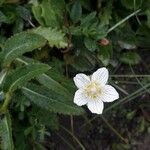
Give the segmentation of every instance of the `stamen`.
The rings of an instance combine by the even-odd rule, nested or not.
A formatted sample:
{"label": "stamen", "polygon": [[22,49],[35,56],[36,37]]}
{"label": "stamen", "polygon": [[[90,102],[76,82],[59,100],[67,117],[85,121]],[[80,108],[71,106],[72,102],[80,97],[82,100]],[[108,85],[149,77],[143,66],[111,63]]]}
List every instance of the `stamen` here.
{"label": "stamen", "polygon": [[94,82],[91,82],[90,84],[86,86],[84,91],[85,91],[86,96],[90,98],[91,99],[96,99],[101,93],[101,89],[98,83]]}

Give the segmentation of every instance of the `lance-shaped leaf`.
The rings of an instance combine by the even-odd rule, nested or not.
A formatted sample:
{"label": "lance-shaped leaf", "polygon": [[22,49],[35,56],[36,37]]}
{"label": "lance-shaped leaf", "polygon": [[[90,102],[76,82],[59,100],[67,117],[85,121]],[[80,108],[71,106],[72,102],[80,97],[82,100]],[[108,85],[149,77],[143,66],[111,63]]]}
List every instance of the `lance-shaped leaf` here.
{"label": "lance-shaped leaf", "polygon": [[23,93],[28,97],[31,101],[32,102],[39,107],[40,107],[49,111],[56,113],[66,114],[71,115],[69,114],[75,115],[79,115],[83,113],[84,112],[82,108],[75,105],[74,104],[72,99],[68,99],[63,97],[57,93],[54,92],[47,89],[42,86],[39,86],[31,84],[29,86],[25,87],[22,88]]}
{"label": "lance-shaped leaf", "polygon": [[2,119],[0,119],[0,136],[1,142],[0,149],[7,150],[14,150],[14,147],[12,137],[11,121],[11,120],[8,111]]}
{"label": "lance-shaped leaf", "polygon": [[19,86],[21,86],[25,83],[31,79],[34,79],[32,78],[36,77],[41,74],[49,70],[51,68],[48,65],[44,64],[29,64],[29,65],[19,68],[9,74],[6,78],[4,85],[4,90],[11,93],[16,90]]}
{"label": "lance-shaped leaf", "polygon": [[[48,89],[53,91],[57,93],[63,95],[61,96],[70,97],[71,95],[70,91],[71,89],[70,85],[69,87],[70,83],[71,82],[67,83],[68,79],[67,81],[66,78],[62,75],[59,73],[53,73],[53,69],[52,69],[48,72],[50,73],[49,75],[44,73],[41,75],[40,75],[36,78],[39,82],[39,83],[48,88]],[[33,59],[25,57],[20,58],[16,59],[17,61],[22,63],[26,65],[29,65],[30,63],[34,63],[37,62],[35,63],[39,62],[34,60]],[[67,84],[67,88],[65,87],[61,84],[58,82],[62,82],[62,80]],[[53,78],[55,77],[58,79]],[[74,91],[73,92],[74,94]]]}
{"label": "lance-shaped leaf", "polygon": [[13,36],[6,41],[4,45],[4,48],[1,54],[1,59],[3,59],[3,64],[6,65],[12,62],[13,60],[27,52],[29,52],[33,50],[41,47],[45,45],[46,44],[46,40],[41,36],[37,34],[26,32],[22,32],[24,33],[20,33]]}
{"label": "lance-shaped leaf", "polygon": [[62,31],[55,29],[50,28],[52,27],[39,27],[33,30],[32,31],[37,34],[41,35],[43,37],[47,40],[48,40],[48,42],[51,48],[52,47],[63,48],[67,47],[67,41],[65,37],[65,34],[61,32]]}
{"label": "lance-shaped leaf", "polygon": [[39,76],[38,75],[37,79],[40,83],[49,89],[54,91],[60,94],[61,94],[61,95],[66,97],[67,95],[67,97],[71,96],[68,90],[56,81],[49,76],[45,74],[43,74]]}

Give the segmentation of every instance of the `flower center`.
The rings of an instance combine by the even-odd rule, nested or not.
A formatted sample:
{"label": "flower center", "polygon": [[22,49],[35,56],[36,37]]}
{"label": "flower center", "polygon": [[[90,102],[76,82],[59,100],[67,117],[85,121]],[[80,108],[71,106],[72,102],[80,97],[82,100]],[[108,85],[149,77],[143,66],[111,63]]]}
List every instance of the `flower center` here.
{"label": "flower center", "polygon": [[91,98],[92,99],[96,99],[101,93],[101,89],[99,84],[95,82],[92,82],[86,86],[84,90],[87,97]]}

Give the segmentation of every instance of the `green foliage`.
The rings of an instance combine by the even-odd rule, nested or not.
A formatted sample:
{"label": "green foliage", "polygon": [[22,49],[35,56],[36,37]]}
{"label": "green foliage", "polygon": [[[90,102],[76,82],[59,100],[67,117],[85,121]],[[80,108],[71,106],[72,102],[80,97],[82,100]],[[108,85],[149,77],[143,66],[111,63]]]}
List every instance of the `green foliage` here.
{"label": "green foliage", "polygon": [[0,148],[4,150],[14,150],[13,139],[12,140],[12,135],[11,120],[10,115],[7,111],[7,114],[5,116],[1,116],[0,121],[0,135],[1,141]]}
{"label": "green foliage", "polygon": [[23,54],[27,52],[29,52],[37,48],[39,48],[43,46],[44,45],[45,45],[46,40],[42,37],[36,34],[30,33],[19,33],[21,34],[17,34],[7,40],[4,45],[4,48],[1,54],[1,59],[3,59],[3,65],[5,65],[5,66],[9,64],[15,59]]}
{"label": "green foliage", "polygon": [[139,55],[135,52],[126,52],[125,54],[124,52],[120,58],[120,60],[124,63],[134,65],[139,63],[141,59]]}
{"label": "green foliage", "polygon": [[10,93],[11,93],[16,90],[19,86],[21,86],[26,83],[26,82],[43,73],[49,70],[51,68],[47,65],[43,64],[29,64],[31,65],[20,67],[22,68],[18,68],[12,72],[8,75],[4,84],[4,90]]}
{"label": "green foliage", "polygon": [[[68,90],[59,83],[53,79],[49,76],[45,74],[42,74],[44,75],[39,75],[41,76],[37,77],[37,79],[39,82],[40,83],[46,87],[50,90],[51,90],[64,96],[67,96],[67,98],[70,94]],[[59,92],[58,90],[59,88]]]}
{"label": "green foliage", "polygon": [[[145,86],[149,80],[148,51],[150,48],[150,0],[112,0],[108,1],[100,0],[95,1],[89,0],[32,0],[28,1],[14,0],[0,0],[0,149],[13,150],[58,149],[53,135],[59,137],[73,149],[74,145],[62,131],[59,136],[58,129],[63,127],[64,125],[73,131],[74,127],[74,134],[65,129],[78,143],[80,145],[76,145],[75,149],[80,149],[86,140],[86,149],[97,149],[97,145],[95,141],[99,141],[99,134],[105,137],[114,137],[116,131],[112,133],[105,130],[105,125],[99,119],[91,124],[89,123],[94,118],[90,115],[84,116],[81,121],[72,115],[84,115],[85,112],[83,108],[78,106],[73,103],[74,95],[76,88],[73,82],[73,77],[80,72],[85,73],[90,75],[93,71],[101,67],[106,66],[112,76],[111,81],[120,92],[120,100],[107,109],[117,107],[110,113],[105,114],[113,124],[112,126],[116,124],[120,135],[126,135],[125,140],[128,139],[133,143],[140,143],[134,139],[146,133],[148,125],[148,106],[144,99],[147,98],[146,92],[149,91],[149,85]],[[129,142],[125,143],[120,142],[119,139],[113,140],[110,138],[108,145],[107,139],[101,140],[103,147],[98,147],[98,149],[136,149]],[[86,130],[86,136],[82,143],[75,136],[80,123],[82,131]],[[130,103],[126,108],[119,105],[123,102],[127,102],[142,94],[140,101],[136,101],[136,105]],[[93,142],[92,134],[94,134],[94,143],[91,148],[87,145]],[[132,65],[134,75],[130,76],[131,68],[127,65]],[[90,132],[83,124],[90,124]],[[134,78],[135,72],[139,73],[140,78]],[[139,87],[138,86],[142,87],[134,93],[130,92]],[[79,132],[78,137],[84,137],[84,131],[83,135]],[[125,99],[123,94],[129,95]],[[118,125],[118,121],[123,123]],[[104,145],[102,141],[107,141]],[[71,125],[69,119],[71,118]],[[90,136],[90,143],[88,141]],[[130,130],[128,129],[129,124]]]}
{"label": "green foliage", "polygon": [[32,10],[34,15],[36,19],[42,26],[55,27],[60,27],[63,22],[63,15],[65,7],[65,3],[64,0],[55,1],[53,0],[43,0],[40,2],[37,0],[31,0],[32,5],[33,3]]}
{"label": "green foliage", "polygon": [[102,62],[104,66],[108,66],[110,62],[110,60],[112,56],[113,52],[112,46],[113,45],[109,44],[106,46],[99,46],[98,54],[97,55],[98,59]]}
{"label": "green foliage", "polygon": [[112,18],[112,9],[113,5],[112,7],[112,2],[108,1],[110,2],[107,2],[107,4],[102,10],[99,15],[100,20],[102,25],[109,25],[110,21]]}
{"label": "green foliage", "polygon": [[[41,124],[45,125],[46,126],[50,127],[50,129],[54,130],[58,130],[59,128],[59,122],[57,114],[51,113],[48,109],[48,111],[44,109],[40,109],[40,107],[33,107],[31,114],[30,112],[29,115],[31,117],[37,119],[38,123]],[[43,116],[47,116],[48,117],[43,117]],[[48,114],[50,115],[47,115]]]}
{"label": "green foliage", "polygon": [[90,38],[85,38],[84,41],[85,47],[89,50],[93,52],[94,51],[97,49],[97,45],[96,41]]}
{"label": "green foliage", "polygon": [[68,44],[67,43],[65,36],[65,34],[55,28],[54,29],[50,27],[46,28],[47,27],[39,27],[35,29],[34,28],[33,32],[40,35],[45,38],[48,42],[50,46],[50,47],[54,47],[54,46],[58,48],[63,48],[67,47]]}
{"label": "green foliage", "polygon": [[70,17],[74,23],[76,23],[81,19],[82,13],[82,8],[80,2],[78,0],[76,1],[75,2],[72,7],[70,14]]}
{"label": "green foliage", "polygon": [[72,101],[70,99],[64,98],[62,101],[62,96],[55,93],[46,89],[43,87],[38,86],[34,85],[30,85],[29,87],[23,87],[22,91],[31,101],[32,102],[39,107],[40,107],[47,110],[55,113],[70,114],[75,115],[79,115],[83,113],[84,111],[80,108],[74,105]]}

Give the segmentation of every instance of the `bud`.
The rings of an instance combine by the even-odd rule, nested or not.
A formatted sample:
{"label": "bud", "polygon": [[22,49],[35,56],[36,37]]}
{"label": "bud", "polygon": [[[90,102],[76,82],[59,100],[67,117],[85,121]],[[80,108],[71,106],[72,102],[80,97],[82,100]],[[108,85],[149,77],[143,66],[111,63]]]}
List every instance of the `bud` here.
{"label": "bud", "polygon": [[104,38],[100,40],[99,43],[101,46],[105,46],[109,44],[110,43],[108,39]]}

